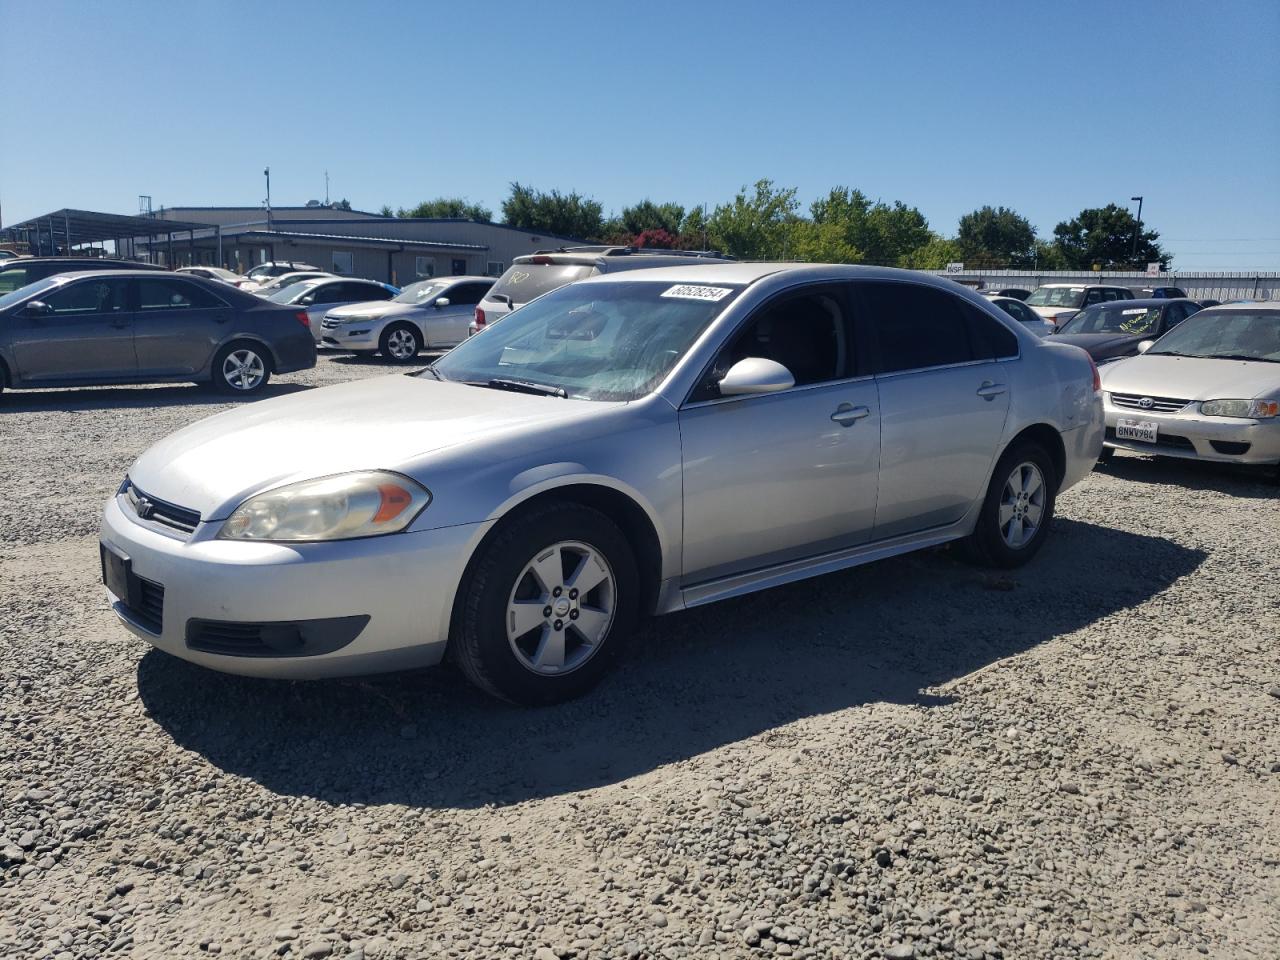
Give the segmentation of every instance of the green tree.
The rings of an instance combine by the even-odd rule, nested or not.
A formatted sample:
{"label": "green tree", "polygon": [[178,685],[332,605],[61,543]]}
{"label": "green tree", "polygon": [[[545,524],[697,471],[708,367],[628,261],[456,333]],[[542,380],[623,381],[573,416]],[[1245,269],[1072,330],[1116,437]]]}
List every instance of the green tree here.
{"label": "green tree", "polygon": [[1031,267],[1035,259],[1036,231],[1029,221],[1011,209],[1001,206],[996,208],[986,205],[960,218],[956,242],[959,254],[956,258],[976,266],[993,266],[1019,268]]}
{"label": "green tree", "polygon": [[1084,209],[1074,219],[1059,223],[1054,230],[1054,245],[1061,254],[1067,269],[1089,269],[1095,262],[1105,268],[1132,268],[1158,261],[1166,270],[1173,257],[1158,245],[1159,233],[1153,230],[1143,230],[1137,235],[1136,256],[1133,251],[1135,237],[1140,227],[1129,210],[1111,203],[1107,207]]}
{"label": "green tree", "polygon": [[751,188],[743,187],[731,203],[717,206],[708,220],[707,231],[715,247],[743,259],[774,259],[788,256],[789,225],[796,219],[798,202],[795,198],[796,190],[775,188],[771,180],[761,179]]}
{"label": "green tree", "polygon": [[391,217],[396,216],[395,211],[388,205],[383,204],[379,211],[379,215],[385,217]]}
{"label": "green tree", "polygon": [[899,258],[899,265],[906,268],[921,270],[941,270],[949,263],[963,260],[958,241],[934,235],[923,244]]}
{"label": "green tree", "polygon": [[677,248],[696,250],[706,249],[714,245],[709,235],[706,218],[702,207],[698,206],[687,210],[683,219],[680,233],[676,241]]}
{"label": "green tree", "polygon": [[421,202],[416,207],[409,209],[402,208],[397,211],[397,216],[403,218],[448,219],[464,219],[487,223],[492,221],[492,211],[478,203],[471,203],[463,198],[453,197],[440,197],[435,199]]}
{"label": "green tree", "polygon": [[545,193],[513,181],[510,194],[502,204],[503,221],[511,226],[585,240],[602,237],[604,230],[601,203],[576,193],[562,194],[555,189]]}
{"label": "green tree", "polygon": [[650,230],[663,230],[674,236],[680,233],[685,214],[684,206],[674,203],[655,204],[647,198],[634,206],[623,208],[620,219],[622,230],[634,236]]}
{"label": "green tree", "polygon": [[808,262],[823,263],[857,263],[863,259],[862,251],[849,243],[841,226],[833,223],[820,223],[810,220],[796,220],[789,225],[788,255],[792,259]]}
{"label": "green tree", "polygon": [[923,214],[917,209],[896,201],[891,205],[878,201],[873,203],[862,191],[841,186],[832,189],[827,196],[813,202],[809,209],[815,224],[836,225],[843,233],[845,243],[861,251],[864,261],[878,264],[897,265],[915,250],[929,242],[933,235]]}

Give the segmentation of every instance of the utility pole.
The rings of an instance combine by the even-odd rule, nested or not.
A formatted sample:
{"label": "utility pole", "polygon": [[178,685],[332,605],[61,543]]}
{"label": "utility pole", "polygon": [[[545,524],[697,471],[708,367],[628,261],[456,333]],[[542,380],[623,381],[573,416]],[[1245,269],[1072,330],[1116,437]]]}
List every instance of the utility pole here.
{"label": "utility pole", "polygon": [[1133,196],[1130,201],[1137,201],[1138,205],[1137,222],[1134,234],[1131,252],[1131,262],[1136,265],[1136,250],[1141,231],[1142,221],[1142,210],[1143,196]]}
{"label": "utility pole", "polygon": [[327,208],[330,204],[329,179],[329,174],[327,170],[325,172],[325,199],[324,203]]}
{"label": "utility pole", "polygon": [[269,232],[272,228],[272,218],[270,194],[270,171],[269,166],[264,169],[264,175],[266,179],[266,205],[267,227]]}

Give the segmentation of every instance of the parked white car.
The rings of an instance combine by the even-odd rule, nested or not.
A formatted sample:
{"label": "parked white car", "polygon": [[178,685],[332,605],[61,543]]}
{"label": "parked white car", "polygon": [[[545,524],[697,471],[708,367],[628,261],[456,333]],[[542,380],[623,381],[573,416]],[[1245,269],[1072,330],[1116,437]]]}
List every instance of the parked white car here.
{"label": "parked white car", "polygon": [[267,299],[273,302],[288,305],[295,305],[305,310],[308,315],[313,336],[319,345],[322,333],[321,329],[322,317],[335,307],[347,304],[389,300],[399,294],[400,289],[391,285],[369,280],[325,275],[318,277],[299,281],[269,295]]}
{"label": "parked white car", "polygon": [[266,298],[292,285],[303,281],[337,276],[324,271],[296,271],[273,278],[269,278],[247,289],[251,292]]}
{"label": "parked white car", "polygon": [[1213,307],[1197,312],[1154,342],[1143,341],[1140,355],[1102,366],[1107,431],[1104,460],[1117,449],[1189,459],[1272,466],[1280,464],[1280,304],[1242,303]]}
{"label": "parked white car", "polygon": [[1071,283],[1053,283],[1040,286],[1023,301],[1044,319],[1046,334],[1053,333],[1056,328],[1071,319],[1080,310],[1098,303],[1134,299],[1133,291],[1126,287],[1103,285]]}
{"label": "parked white car", "polygon": [[177,268],[176,272],[222,282],[241,288],[249,285],[256,289],[256,284],[244,277],[226,269],[210,266],[195,265]]}
{"label": "parked white car", "polygon": [[[499,697],[530,704],[556,702],[585,692],[616,661],[639,617],[682,610],[956,540],[977,561],[1005,568],[1027,563],[1051,538],[1055,496],[1090,474],[1102,449],[1103,414],[1096,369],[1085,351],[1036,338],[987,301],[942,279],[903,270],[786,263],[731,263],[663,268],[594,277],[553,290],[415,374],[361,380],[264,401],[190,425],[143,452],[104,509],[101,556],[108,601],[126,626],[158,649],[213,669],[256,676],[307,678],[361,674],[438,663],[449,651],[469,679]],[[786,622],[778,622],[779,656],[786,657]]]}
{"label": "parked white car", "polygon": [[411,362],[423,349],[438,350],[450,348],[466,339],[476,306],[494,283],[494,277],[456,276],[422,281],[408,285],[392,300],[376,303],[358,303],[334,309],[325,314],[320,324],[321,343],[329,348],[369,354],[377,352],[387,359],[399,362]]}
{"label": "parked white car", "polygon": [[1044,337],[1052,331],[1053,327],[1047,324],[1042,317],[1020,300],[1016,298],[1002,295],[983,294],[990,302],[999,307],[1021,324],[1030,332],[1039,337]]}

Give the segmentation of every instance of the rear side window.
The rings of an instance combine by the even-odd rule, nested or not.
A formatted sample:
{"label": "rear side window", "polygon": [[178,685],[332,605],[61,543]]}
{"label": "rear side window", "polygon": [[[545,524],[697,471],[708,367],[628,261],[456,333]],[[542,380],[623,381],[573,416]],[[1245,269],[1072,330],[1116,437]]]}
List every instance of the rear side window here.
{"label": "rear side window", "polygon": [[545,293],[593,274],[596,268],[589,265],[569,265],[516,263],[498,281],[490,291],[491,296],[500,294],[510,297],[512,304],[523,304]]}
{"label": "rear side window", "polygon": [[[998,359],[1016,357],[1019,351],[1016,335],[1001,323],[973,305],[958,300],[958,305],[965,318],[976,359]],[[1019,302],[1018,307],[1025,309]]]}
{"label": "rear side window", "polygon": [[223,307],[227,305],[198,285],[175,279],[147,279],[139,279],[139,309],[143,311],[165,309],[206,309]]}
{"label": "rear side window", "polygon": [[478,304],[490,287],[486,284],[467,283],[455,285],[445,294],[449,299],[452,305],[471,305]]}
{"label": "rear side window", "polygon": [[855,285],[879,348],[881,372],[885,373],[967,362],[975,359],[960,301],[945,292],[918,284],[893,282],[868,282]]}
{"label": "rear side window", "polygon": [[341,299],[355,301],[379,301],[391,299],[394,294],[379,284],[367,284],[349,283],[342,286]]}

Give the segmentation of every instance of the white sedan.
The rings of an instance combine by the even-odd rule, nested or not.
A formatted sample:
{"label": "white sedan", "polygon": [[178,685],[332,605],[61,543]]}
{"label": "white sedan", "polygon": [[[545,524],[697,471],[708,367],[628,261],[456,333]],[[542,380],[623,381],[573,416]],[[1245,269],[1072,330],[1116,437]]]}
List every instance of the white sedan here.
{"label": "white sedan", "polygon": [[1103,460],[1117,449],[1191,459],[1273,466],[1280,463],[1280,303],[1240,303],[1201,310],[1156,341],[1143,341],[1140,355],[1101,367],[1107,430]]}

